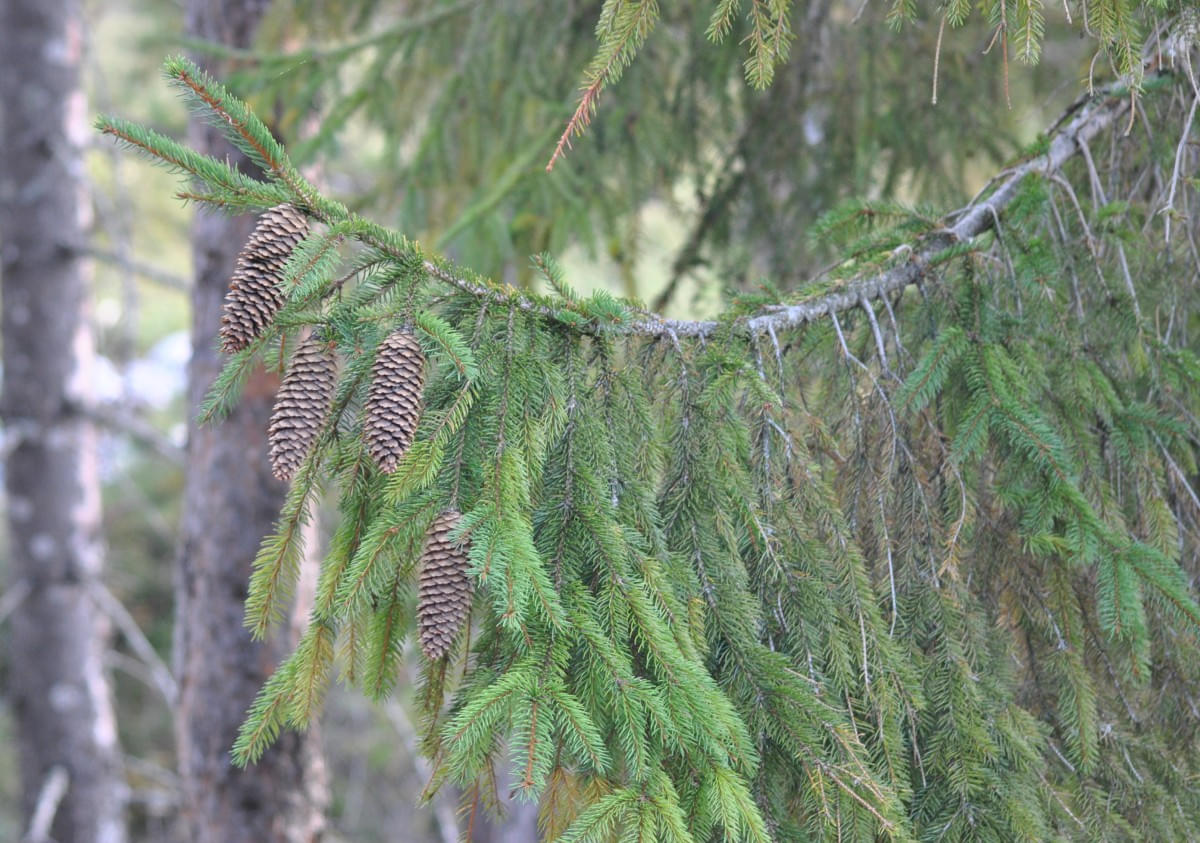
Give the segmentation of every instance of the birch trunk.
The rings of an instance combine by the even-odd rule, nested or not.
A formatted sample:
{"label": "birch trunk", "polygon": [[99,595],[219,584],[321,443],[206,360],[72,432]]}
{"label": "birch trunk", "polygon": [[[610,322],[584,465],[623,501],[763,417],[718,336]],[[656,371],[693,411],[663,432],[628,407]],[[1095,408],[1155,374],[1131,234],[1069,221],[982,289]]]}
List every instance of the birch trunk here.
{"label": "birch trunk", "polygon": [[12,615],[7,658],[22,790],[23,823],[29,840],[54,840],[60,843],[120,843],[126,839],[123,812],[126,795],[109,683],[102,666],[109,635],[108,623],[88,592],[102,574],[99,483],[95,430],[78,408],[86,405],[94,349],[87,308],[88,279],[78,251],[90,221],[81,150],[90,130],[79,75],[83,49],[82,11],[78,0],[7,0],[0,4],[0,266],[2,277],[4,390],[0,410],[10,450],[5,469],[9,538],[8,594],[21,600]]}

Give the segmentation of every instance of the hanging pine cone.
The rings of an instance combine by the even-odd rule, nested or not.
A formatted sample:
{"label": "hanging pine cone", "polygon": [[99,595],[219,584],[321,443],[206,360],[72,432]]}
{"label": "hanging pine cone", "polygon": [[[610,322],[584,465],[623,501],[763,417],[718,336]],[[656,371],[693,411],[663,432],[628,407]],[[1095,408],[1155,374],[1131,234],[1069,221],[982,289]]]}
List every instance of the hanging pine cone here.
{"label": "hanging pine cone", "polygon": [[417,617],[418,635],[422,651],[432,661],[440,659],[446,655],[470,611],[472,592],[472,582],[469,572],[466,540],[458,543],[450,537],[461,521],[461,514],[453,508],[441,513],[429,527],[421,560]]}
{"label": "hanging pine cone", "polygon": [[260,217],[254,230],[240,254],[225,298],[220,330],[222,351],[235,352],[245,348],[268,326],[286,299],[282,287],[284,267],[290,255],[307,234],[309,229],[308,219],[297,207],[284,203],[269,210]]}
{"label": "hanging pine cone", "polygon": [[364,437],[370,454],[383,473],[392,473],[412,442],[423,406],[424,365],[425,359],[419,343],[413,334],[405,330],[398,330],[389,335],[380,345],[372,370],[372,378],[365,406]]}
{"label": "hanging pine cone", "polygon": [[335,361],[326,342],[310,337],[296,348],[277,395],[269,426],[270,459],[274,476],[288,482],[299,467],[318,438],[329,412],[335,381]]}

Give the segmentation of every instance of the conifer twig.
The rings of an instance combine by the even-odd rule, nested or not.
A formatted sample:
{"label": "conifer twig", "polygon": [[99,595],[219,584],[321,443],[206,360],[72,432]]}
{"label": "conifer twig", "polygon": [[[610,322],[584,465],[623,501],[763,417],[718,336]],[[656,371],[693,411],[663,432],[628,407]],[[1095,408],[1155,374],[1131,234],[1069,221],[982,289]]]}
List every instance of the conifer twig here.
{"label": "conifer twig", "polygon": [[605,80],[605,75],[601,75],[586,88],[575,111],[563,131],[557,143],[553,153],[545,168],[547,173],[552,171],[558,159],[564,156],[566,151],[571,145],[571,135],[579,134],[588,126],[595,111],[597,98]]}
{"label": "conifer twig", "polygon": [[602,11],[599,26],[607,31],[600,50],[588,72],[589,81],[572,116],[566,126],[545,169],[551,173],[557,161],[570,147],[571,137],[582,133],[589,124],[596,111],[597,99],[603,88],[619,79],[625,66],[629,64],[653,27],[659,14],[655,0],[635,0],[611,12],[607,3]]}

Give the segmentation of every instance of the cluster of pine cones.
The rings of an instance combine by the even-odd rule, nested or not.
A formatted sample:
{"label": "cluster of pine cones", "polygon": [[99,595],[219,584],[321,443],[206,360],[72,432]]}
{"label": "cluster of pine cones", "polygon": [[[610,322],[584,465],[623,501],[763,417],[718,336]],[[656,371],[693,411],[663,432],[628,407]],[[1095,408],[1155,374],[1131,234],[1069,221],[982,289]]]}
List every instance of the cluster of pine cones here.
{"label": "cluster of pine cones", "polygon": [[[309,232],[307,216],[292,204],[281,204],[263,214],[239,256],[224,303],[220,332],[222,350],[229,352],[243,350],[268,327],[285,301],[284,271],[288,258]],[[417,338],[407,329],[395,330],[378,347],[364,410],[363,437],[368,453],[383,473],[393,473],[413,441],[423,408],[425,358]],[[336,360],[330,343],[313,334],[295,349],[278,391],[269,426],[270,460],[275,477],[289,482],[319,439],[330,414],[336,380]],[[445,657],[470,611],[472,592],[465,539],[453,538],[462,519],[458,511],[449,508],[436,517],[427,531],[421,564],[417,617],[418,635],[423,652],[431,661]]]}

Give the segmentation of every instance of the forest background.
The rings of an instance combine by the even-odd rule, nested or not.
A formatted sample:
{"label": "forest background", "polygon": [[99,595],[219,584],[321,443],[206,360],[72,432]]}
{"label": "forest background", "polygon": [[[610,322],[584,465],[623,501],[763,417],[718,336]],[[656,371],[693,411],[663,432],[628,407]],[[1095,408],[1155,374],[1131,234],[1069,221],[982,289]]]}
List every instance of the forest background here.
{"label": "forest background", "polygon": [[[808,3],[788,60],[761,92],[739,79],[746,50],[735,37],[715,46],[703,37],[707,10],[665,10],[661,31],[619,83],[601,95],[596,118],[551,175],[545,172],[596,47],[597,4],[567,5],[535,26],[535,4],[503,3],[480,27],[475,3],[274,2],[267,4],[252,47],[200,43],[177,2],[110,0],[84,4],[84,81],[90,113],[115,113],[183,138],[188,114],[160,78],[163,55],[185,50],[221,63],[228,85],[260,111],[321,189],[369,216],[519,289],[544,289],[530,255],[553,252],[575,289],[639,298],[668,316],[706,318],[722,311],[733,297],[796,287],[841,257],[839,247],[809,235],[818,219],[852,198],[952,209],[963,205],[1085,90],[1092,74],[1113,74],[1060,8],[1047,7],[1044,46],[1037,64],[1018,62],[1020,44],[995,46],[995,23],[977,18],[947,31],[932,14],[896,30],[883,3]],[[177,179],[140,163],[97,135],[86,143],[87,178],[96,215],[88,236],[91,312],[99,352],[94,380],[107,585],[115,634],[106,655],[128,795],[131,840],[177,840],[181,790],[176,770],[172,641],[187,429],[192,206],[176,201]],[[430,770],[418,754],[411,693],[416,670],[390,700],[373,704],[335,684],[321,720],[321,747],[328,783],[327,838],[360,841],[448,839],[463,826],[452,794],[428,806],[417,805]],[[13,718],[0,704],[0,839],[20,839],[25,826]],[[528,839],[529,812],[516,807],[506,825],[511,840]],[[18,600],[0,598],[0,623]]]}

